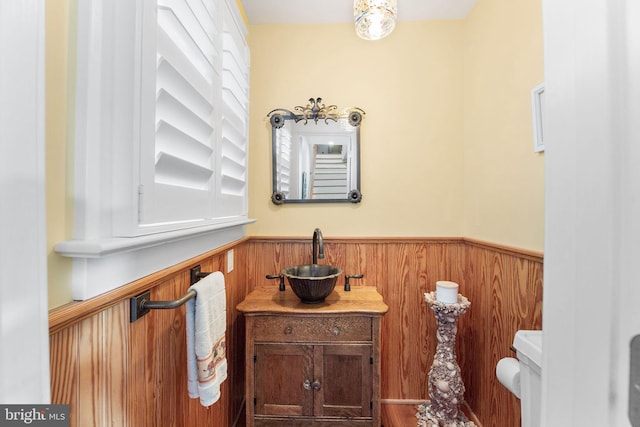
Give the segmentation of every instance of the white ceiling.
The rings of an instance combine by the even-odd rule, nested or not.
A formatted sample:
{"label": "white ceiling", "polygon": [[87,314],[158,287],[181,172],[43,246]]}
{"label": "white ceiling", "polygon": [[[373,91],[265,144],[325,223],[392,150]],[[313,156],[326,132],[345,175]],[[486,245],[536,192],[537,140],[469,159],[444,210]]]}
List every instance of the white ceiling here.
{"label": "white ceiling", "polygon": [[[353,0],[241,0],[250,24],[305,24],[353,22]],[[412,21],[427,20],[456,19],[462,19],[471,11],[477,0],[398,0],[398,20]]]}

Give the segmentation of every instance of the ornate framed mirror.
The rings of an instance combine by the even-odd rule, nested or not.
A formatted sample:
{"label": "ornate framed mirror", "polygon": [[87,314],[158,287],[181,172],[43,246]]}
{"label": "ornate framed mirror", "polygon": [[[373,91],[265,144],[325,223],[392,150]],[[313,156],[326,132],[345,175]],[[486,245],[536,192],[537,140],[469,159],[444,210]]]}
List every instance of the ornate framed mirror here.
{"label": "ornate framed mirror", "polygon": [[276,204],[295,203],[360,202],[362,198],[360,190],[360,126],[365,113],[361,108],[351,107],[339,113],[336,105],[325,106],[322,102],[322,98],[310,98],[308,105],[294,107],[295,112],[280,108],[267,113],[272,129],[272,202]]}

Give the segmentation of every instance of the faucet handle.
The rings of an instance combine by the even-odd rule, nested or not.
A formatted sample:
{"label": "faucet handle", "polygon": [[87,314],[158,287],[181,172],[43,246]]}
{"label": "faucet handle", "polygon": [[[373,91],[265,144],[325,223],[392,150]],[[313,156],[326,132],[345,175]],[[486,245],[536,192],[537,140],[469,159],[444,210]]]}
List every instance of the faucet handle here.
{"label": "faucet handle", "polygon": [[353,275],[345,275],[345,280],[344,291],[351,291],[349,279],[358,279],[363,278],[363,274],[355,274]]}
{"label": "faucet handle", "polygon": [[279,291],[285,291],[286,287],[285,289],[284,275],[280,274],[281,275],[266,275],[266,278],[269,279],[280,279],[279,284]]}

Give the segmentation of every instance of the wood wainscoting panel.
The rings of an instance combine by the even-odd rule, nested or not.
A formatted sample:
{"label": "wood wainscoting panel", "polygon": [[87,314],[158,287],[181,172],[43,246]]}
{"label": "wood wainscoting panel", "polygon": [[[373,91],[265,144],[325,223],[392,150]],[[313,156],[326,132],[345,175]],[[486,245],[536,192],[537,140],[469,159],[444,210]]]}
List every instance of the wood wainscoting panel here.
{"label": "wood wainscoting panel", "polygon": [[434,314],[428,307],[424,299],[424,293],[434,291],[436,281],[443,280],[455,281],[460,284],[460,292],[465,293],[465,286],[463,278],[464,243],[453,240],[449,242],[433,242],[392,244],[387,246],[388,256],[387,261],[389,273],[383,294],[390,309],[384,323],[382,343],[384,355],[388,357],[390,371],[383,370],[383,399],[428,399],[428,373],[435,353],[436,341],[435,333],[436,323]]}
{"label": "wood wainscoting panel", "polygon": [[127,303],[121,303],[104,312],[102,335],[107,338],[103,341],[104,348],[100,358],[99,363],[103,364],[104,376],[108,379],[105,383],[105,399],[106,405],[104,409],[105,417],[105,425],[125,425],[127,403],[129,399],[128,380],[128,369],[129,361],[128,357],[129,343],[129,308]]}
{"label": "wood wainscoting panel", "polygon": [[155,324],[155,312],[151,312],[132,323],[129,329],[131,344],[128,351],[129,369],[129,397],[127,409],[129,425],[143,425],[151,420],[155,421],[155,405],[153,405],[155,392],[154,376],[155,342],[156,331]]}
{"label": "wood wainscoting panel", "polygon": [[68,327],[50,336],[51,389],[52,403],[62,403],[71,404],[70,413],[71,425],[125,425],[126,407],[128,401],[127,386],[127,354],[128,306],[122,303],[85,319],[79,323]]}
{"label": "wood wainscoting panel", "polygon": [[80,325],[78,348],[79,364],[79,393],[77,397],[77,411],[78,425],[84,426],[89,425],[95,426],[104,424],[104,411],[107,404],[103,390],[108,381],[103,370],[107,360],[102,357],[103,344],[107,338],[102,336],[104,318],[107,313],[103,312],[85,320]]}
{"label": "wood wainscoting panel", "polygon": [[[458,238],[330,238],[325,236],[324,241],[325,258],[318,262],[338,266],[347,274],[364,274],[364,278],[351,280],[351,286],[375,286],[382,295],[389,309],[382,321],[382,361],[381,396],[386,399],[427,399],[427,375],[435,350],[435,336],[431,333],[435,327],[434,313],[428,313],[423,293],[435,290],[435,281],[440,280],[464,281],[465,242]],[[278,274],[286,266],[311,263],[311,238],[252,238],[247,245],[247,260],[251,260],[247,267],[247,282],[252,290],[257,285],[277,285],[277,281],[264,279],[266,274]],[[343,277],[336,286],[344,286]],[[464,292],[463,283],[460,290]]]}
{"label": "wood wainscoting panel", "polygon": [[[78,379],[80,366],[78,362],[78,345],[79,325],[72,325],[61,330],[50,336],[50,375],[52,403],[63,403],[67,404],[78,401],[79,385]],[[74,426],[78,425],[77,414],[77,408],[70,408],[70,425]]]}
{"label": "wood wainscoting panel", "polygon": [[469,298],[472,302],[471,310],[462,318],[459,325],[460,347],[459,358],[467,391],[465,395],[468,403],[475,414],[485,427],[504,427],[520,425],[520,402],[516,397],[500,384],[495,375],[495,368],[499,360],[504,357],[516,357],[510,349],[516,331],[522,329],[542,329],[542,282],[543,266],[542,257],[533,257],[526,254],[521,256],[492,247],[474,244],[467,247],[466,268],[466,280],[469,285]]}
{"label": "wood wainscoting panel", "polygon": [[[466,388],[465,397],[472,411],[485,427],[511,427],[520,423],[520,402],[498,382],[495,376],[495,366],[500,358],[514,355],[510,350],[514,334],[519,329],[541,329],[543,254],[470,239],[454,238],[335,238],[325,235],[325,259],[319,263],[337,265],[347,274],[363,273],[365,278],[352,281],[352,285],[376,286],[390,309],[382,321],[382,362],[381,395],[383,399],[428,400],[428,375],[435,351],[436,319],[424,301],[423,293],[435,290],[436,280],[450,280],[459,283],[461,293],[469,298],[472,307],[459,319],[456,351]],[[247,256],[246,281],[250,290],[259,285],[277,286],[277,281],[264,279],[266,274],[277,274],[288,265],[311,263],[311,235],[309,238],[263,237],[250,239],[246,246]]]}
{"label": "wood wainscoting panel", "polygon": [[143,278],[131,285],[137,294],[149,288],[152,300],[174,300],[183,295],[189,287],[190,267],[200,265],[203,272],[220,271],[224,272],[227,295],[227,348],[228,378],[221,385],[221,399],[209,408],[202,407],[198,399],[189,399],[187,389],[185,306],[167,310],[153,310],[133,323],[129,321],[129,290],[118,289],[119,301],[107,301],[104,296],[97,297],[102,301],[74,302],[72,308],[66,307],[59,309],[70,314],[74,320],[70,321],[54,311],[53,318],[57,319],[50,335],[50,355],[52,403],[70,404],[71,426],[173,426],[177,427],[203,425],[229,426],[241,411],[244,394],[244,323],[238,321],[239,316],[235,308],[244,298],[247,292],[243,279],[244,252],[240,244],[235,249],[235,270],[226,273],[226,248],[222,251],[214,251],[186,262],[181,268],[169,268],[166,275],[158,273],[150,276],[145,286]]}
{"label": "wood wainscoting panel", "polygon": [[[244,394],[245,322],[235,308],[255,286],[278,286],[277,280],[265,279],[266,274],[279,274],[286,266],[311,263],[311,238],[270,237],[245,239],[153,274],[105,295],[52,310],[50,314],[50,350],[52,403],[71,403],[71,425],[154,426],[181,426],[210,425],[230,427],[242,409]],[[514,355],[509,349],[517,329],[541,329],[543,260],[541,254],[460,238],[334,238],[325,236],[325,258],[320,263],[337,265],[347,274],[364,274],[364,278],[352,280],[351,286],[375,286],[390,308],[382,322],[381,399],[427,400],[428,374],[435,350],[436,319],[425,303],[423,294],[434,290],[437,280],[451,280],[460,284],[460,292],[471,300],[470,310],[459,319],[457,353],[466,388],[465,399],[484,427],[511,427],[519,424],[520,402],[497,381],[494,368],[500,358]],[[154,300],[179,298],[188,288],[189,268],[199,264],[203,271],[222,271],[225,276],[227,295],[227,348],[228,378],[223,384],[221,400],[209,408],[202,407],[198,400],[187,397],[185,309],[155,310],[133,323],[129,323],[129,297],[150,289]],[[226,272],[228,249],[234,249],[234,270]],[[336,286],[345,285],[343,276]]]}

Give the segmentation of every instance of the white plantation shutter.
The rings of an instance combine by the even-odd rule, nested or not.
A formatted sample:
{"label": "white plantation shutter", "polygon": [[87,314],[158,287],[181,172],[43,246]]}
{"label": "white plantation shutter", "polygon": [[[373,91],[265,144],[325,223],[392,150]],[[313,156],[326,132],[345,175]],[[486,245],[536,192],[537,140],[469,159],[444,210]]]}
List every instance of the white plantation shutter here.
{"label": "white plantation shutter", "polygon": [[220,155],[220,177],[218,195],[214,209],[217,217],[223,217],[247,213],[248,124],[249,58],[249,51],[242,32],[232,17],[231,9],[225,7],[223,23],[225,28],[222,37],[222,111]]}
{"label": "white plantation shutter", "polygon": [[[177,263],[240,239],[246,235],[245,225],[254,221],[247,217],[247,130],[249,53],[244,39],[246,29],[235,0],[83,0],[78,3],[75,165],[74,197],[75,201],[73,238],[56,244],[56,252],[73,259],[73,299],[90,298]],[[223,38],[228,38],[223,52]]]}
{"label": "white plantation shutter", "polygon": [[146,11],[146,31],[143,37],[141,111],[140,184],[138,190],[138,218],[135,227],[125,227],[124,234],[143,234],[226,221],[247,214],[247,184],[249,55],[243,31],[227,2],[195,0],[160,0]]}
{"label": "white plantation shutter", "polygon": [[212,221],[216,174],[216,146],[220,133],[220,74],[221,62],[220,17],[215,2],[204,2],[200,0],[159,0],[155,9],[148,13],[143,45],[141,119],[140,180],[138,203],[138,234],[206,224]]}

